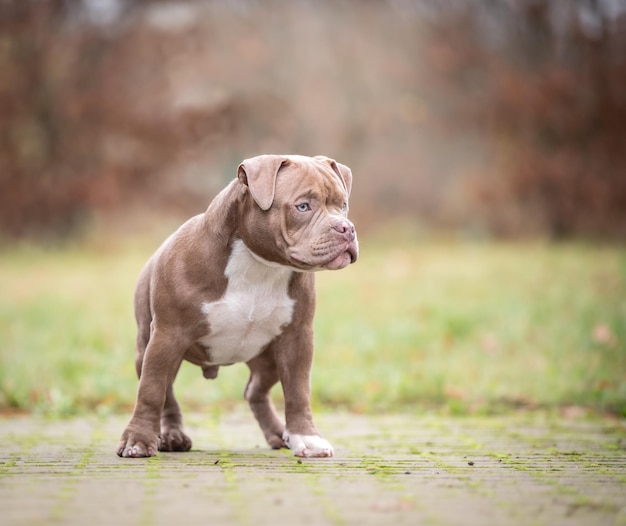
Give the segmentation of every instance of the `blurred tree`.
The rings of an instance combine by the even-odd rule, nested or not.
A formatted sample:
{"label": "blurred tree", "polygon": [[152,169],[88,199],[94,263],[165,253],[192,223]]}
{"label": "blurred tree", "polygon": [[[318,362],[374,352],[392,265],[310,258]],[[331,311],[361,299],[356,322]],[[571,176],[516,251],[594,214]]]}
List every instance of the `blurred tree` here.
{"label": "blurred tree", "polygon": [[392,0],[376,2],[231,2],[132,0],[0,0],[0,233],[5,236],[77,234],[93,212],[118,212],[137,205],[161,210],[199,211],[232,175],[239,159],[267,151],[329,154],[350,165],[359,179],[352,206],[363,228],[395,218],[460,228],[477,227],[501,235],[539,234],[626,237],[626,0],[476,0]]}

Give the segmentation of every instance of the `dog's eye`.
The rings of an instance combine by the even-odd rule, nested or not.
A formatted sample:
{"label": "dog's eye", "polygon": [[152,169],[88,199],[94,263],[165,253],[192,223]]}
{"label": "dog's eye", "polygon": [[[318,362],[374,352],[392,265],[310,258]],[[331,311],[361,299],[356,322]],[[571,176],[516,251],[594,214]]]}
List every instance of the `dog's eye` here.
{"label": "dog's eye", "polygon": [[347,211],[348,205],[345,201],[342,206],[342,211],[345,212]]}
{"label": "dog's eye", "polygon": [[301,203],[297,205],[296,206],[297,210],[301,212],[305,212],[310,210],[310,208],[309,204],[305,202],[306,203]]}

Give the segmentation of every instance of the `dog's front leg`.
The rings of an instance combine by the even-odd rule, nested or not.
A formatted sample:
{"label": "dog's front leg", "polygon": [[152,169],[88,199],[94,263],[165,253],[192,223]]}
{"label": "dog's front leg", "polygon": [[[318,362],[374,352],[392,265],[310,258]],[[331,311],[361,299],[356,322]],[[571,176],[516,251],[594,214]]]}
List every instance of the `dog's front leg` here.
{"label": "dog's front leg", "polygon": [[330,443],[321,437],[314,426],[310,402],[310,377],[313,355],[313,330],[308,328],[300,331],[296,334],[284,334],[276,350],[276,359],[279,376],[282,385],[285,401],[286,428],[283,435],[284,442],[292,451],[295,456],[304,457],[330,457],[334,455],[334,450]]}
{"label": "dog's front leg", "polygon": [[182,353],[177,352],[181,344],[158,331],[154,331],[148,344],[141,369],[137,399],[132,417],[122,436],[118,445],[117,454],[123,457],[148,457],[156,455],[159,447],[160,433],[160,422],[168,388],[171,384],[182,360]]}

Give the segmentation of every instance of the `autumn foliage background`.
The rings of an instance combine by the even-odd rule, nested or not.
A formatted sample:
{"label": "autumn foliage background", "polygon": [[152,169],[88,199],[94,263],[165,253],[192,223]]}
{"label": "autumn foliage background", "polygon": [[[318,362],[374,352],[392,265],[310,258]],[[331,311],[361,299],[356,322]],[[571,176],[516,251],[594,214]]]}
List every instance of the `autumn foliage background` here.
{"label": "autumn foliage background", "polygon": [[235,171],[241,159],[267,152],[326,154],[350,166],[355,174],[352,214],[362,233],[383,228],[450,229],[470,236],[626,238],[626,3],[621,0],[430,1],[426,0],[307,2],[96,0],[3,0],[0,6],[0,236],[5,241],[21,237],[52,238],[81,236],[95,223],[130,217],[188,216],[202,210]]}
{"label": "autumn foliage background", "polygon": [[[267,0],[0,0],[0,411],[32,411],[62,416],[80,411],[130,411],[138,386],[132,357],[135,334],[132,299],[136,278],[149,255],[182,220],[205,210],[212,197],[234,176],[240,160],[262,153],[326,154],[353,168],[354,177],[350,216],[357,226],[361,248],[359,263],[339,272],[317,275],[316,362],[312,385],[313,405],[367,412],[407,410],[494,414],[512,409],[547,409],[578,416],[589,410],[626,416],[626,0]],[[219,409],[240,401],[248,370],[244,366],[222,367],[219,382],[207,382],[194,366],[182,364],[176,391],[185,407]]]}

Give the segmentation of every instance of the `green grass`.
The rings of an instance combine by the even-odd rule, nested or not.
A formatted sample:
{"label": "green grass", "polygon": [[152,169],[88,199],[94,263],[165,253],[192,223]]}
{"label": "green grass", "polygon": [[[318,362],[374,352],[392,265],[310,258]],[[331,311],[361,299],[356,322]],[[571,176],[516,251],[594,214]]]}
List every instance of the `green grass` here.
{"label": "green grass", "polygon": [[[318,308],[316,318],[316,356],[313,374],[313,397],[315,406],[341,406],[354,411],[424,410],[434,408],[454,413],[495,412],[514,407],[550,407],[579,406],[626,415],[626,247],[576,244],[399,242],[362,241],[360,261],[346,270],[318,274]],[[0,253],[0,409],[15,409],[63,414],[84,410],[107,411],[126,410],[133,404],[137,384],[133,363],[135,331],[131,302],[135,279],[151,249],[120,247],[47,250],[39,248],[14,248]],[[217,381],[205,381],[199,369],[185,363],[175,386],[184,408],[219,408],[241,399],[248,371],[244,365],[221,368]],[[275,389],[276,400],[280,400],[280,389]]]}

